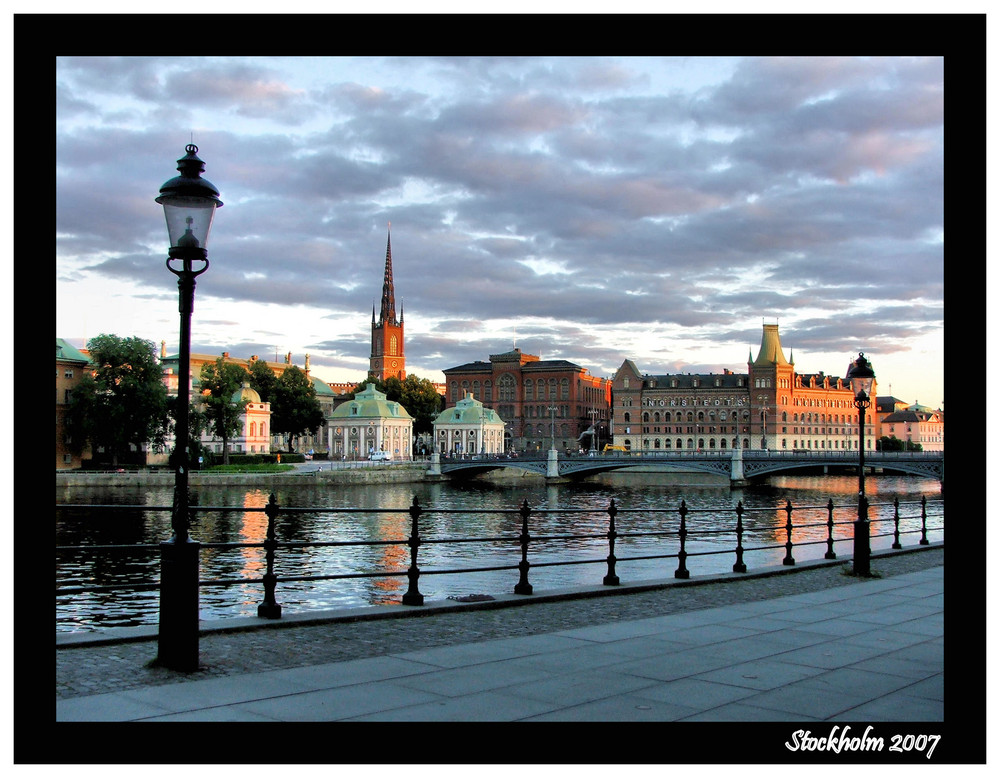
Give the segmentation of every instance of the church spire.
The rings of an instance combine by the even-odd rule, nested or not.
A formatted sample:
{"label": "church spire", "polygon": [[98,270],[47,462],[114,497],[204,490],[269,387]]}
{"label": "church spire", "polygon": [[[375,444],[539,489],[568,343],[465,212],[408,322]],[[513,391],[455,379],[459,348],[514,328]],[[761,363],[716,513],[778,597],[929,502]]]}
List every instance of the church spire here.
{"label": "church spire", "polygon": [[403,381],[406,376],[405,368],[404,331],[402,309],[397,319],[395,307],[391,245],[391,234],[387,234],[387,241],[384,276],[379,320],[375,320],[375,307],[373,303],[372,341],[369,376],[383,380],[393,376]]}
{"label": "church spire", "polygon": [[394,288],[392,272],[391,243],[391,221],[389,225],[390,232],[387,233],[387,244],[380,316],[380,322],[394,326],[398,325],[395,313]]}

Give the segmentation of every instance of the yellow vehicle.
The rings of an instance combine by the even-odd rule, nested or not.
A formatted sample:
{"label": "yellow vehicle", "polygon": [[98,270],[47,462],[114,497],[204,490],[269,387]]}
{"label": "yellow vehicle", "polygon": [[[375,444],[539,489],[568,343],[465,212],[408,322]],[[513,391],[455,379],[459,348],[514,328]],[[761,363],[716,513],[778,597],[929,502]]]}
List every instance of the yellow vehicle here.
{"label": "yellow vehicle", "polygon": [[603,453],[605,454],[618,452],[621,453],[626,453],[627,449],[622,446],[617,446],[608,444],[604,446]]}

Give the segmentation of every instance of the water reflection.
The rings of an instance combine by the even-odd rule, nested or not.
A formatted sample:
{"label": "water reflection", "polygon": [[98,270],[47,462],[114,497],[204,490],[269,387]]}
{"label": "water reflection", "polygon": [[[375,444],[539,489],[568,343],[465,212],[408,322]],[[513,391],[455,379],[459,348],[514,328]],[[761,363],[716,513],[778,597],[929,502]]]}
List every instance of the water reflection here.
{"label": "water reflection", "polygon": [[[545,485],[532,481],[280,487],[274,491],[280,506],[317,509],[280,515],[275,529],[278,542],[289,542],[399,540],[374,546],[348,545],[279,549],[274,572],[281,578],[406,570],[409,566],[410,507],[415,497],[426,512],[420,522],[419,589],[428,601],[470,594],[510,593],[518,579],[520,506],[525,500],[531,508],[530,580],[535,591],[600,582],[606,572],[608,508],[613,498],[617,508],[616,572],[623,582],[674,577],[682,499],[688,507],[687,567],[693,575],[730,572],[734,563],[736,506],[743,501],[744,560],[751,570],[780,564],[786,553],[786,502],[793,502],[793,555],[796,561],[821,558],[827,549],[827,501],[835,503],[835,552],[849,556],[858,481],[848,476],[778,476],[759,486],[733,490],[725,486],[655,482],[647,478],[622,476],[575,484]],[[201,579],[247,579],[236,587],[202,586],[201,619],[254,615],[263,598],[264,548],[203,549]],[[156,544],[170,536],[170,512],[139,508],[112,514],[68,509],[57,512],[57,545],[118,544]],[[202,543],[263,542],[267,531],[267,491],[226,486],[198,488],[198,503],[203,506],[239,506],[255,510],[196,513],[190,534]],[[276,596],[286,613],[398,602],[409,584],[405,575],[279,583]],[[57,599],[57,631],[76,631],[157,622],[158,592],[116,592],[65,594]],[[59,587],[158,581],[160,557],[155,549],[107,554],[60,553],[56,560]],[[893,517],[892,497],[906,503],[926,497],[941,516],[940,486],[937,480],[873,475],[866,480],[872,519]],[[57,490],[57,503],[170,506],[170,488],[143,490],[78,488]],[[892,543],[892,525],[874,527],[872,548],[886,548]],[[902,510],[901,530],[919,529],[920,505]],[[500,565],[501,571],[441,575],[434,571]],[[475,542],[444,545],[433,541],[448,538],[477,538]],[[569,560],[593,560],[599,564],[546,565]],[[916,545],[919,535],[904,535],[903,545]],[[587,535],[568,541],[551,537],[568,534]]]}

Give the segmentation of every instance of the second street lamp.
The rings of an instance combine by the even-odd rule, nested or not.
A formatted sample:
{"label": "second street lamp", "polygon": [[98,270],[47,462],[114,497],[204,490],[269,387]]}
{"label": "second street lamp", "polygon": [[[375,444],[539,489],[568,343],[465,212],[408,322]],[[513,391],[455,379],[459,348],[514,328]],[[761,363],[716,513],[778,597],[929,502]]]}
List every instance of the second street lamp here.
{"label": "second street lamp", "polygon": [[216,209],[223,204],[215,187],[201,176],[205,163],[197,157],[198,146],[191,144],[186,147],[186,155],[177,161],[180,174],[164,183],[156,200],[164,209],[170,244],[166,266],[178,278],[180,331],[174,462],[175,480],[171,523],[173,534],[169,541],[161,543],[161,570],[158,663],[171,669],[193,671],[198,669],[198,589],[200,544],[191,540],[188,531],[190,526],[188,480],[190,460],[189,431],[191,325],[196,277],[208,269],[207,242]]}
{"label": "second street lamp", "polygon": [[870,363],[861,351],[857,360],[852,363],[847,374],[854,397],[854,404],[858,411],[859,443],[859,476],[858,513],[854,529],[854,571],[856,575],[870,576],[870,526],[868,518],[868,504],[865,492],[865,467],[864,463],[866,411],[872,406],[872,393],[875,375]]}

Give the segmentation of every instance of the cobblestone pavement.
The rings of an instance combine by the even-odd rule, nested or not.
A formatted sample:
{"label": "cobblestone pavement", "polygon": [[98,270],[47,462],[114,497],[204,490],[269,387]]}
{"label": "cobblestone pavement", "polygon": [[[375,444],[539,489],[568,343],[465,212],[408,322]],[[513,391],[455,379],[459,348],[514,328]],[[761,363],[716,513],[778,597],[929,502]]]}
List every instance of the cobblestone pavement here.
{"label": "cobblestone pavement", "polygon": [[[613,593],[604,596],[526,604],[515,607],[473,609],[367,621],[335,622],[202,635],[200,642],[201,669],[189,674],[149,666],[156,653],[156,640],[151,641],[56,649],[56,699],[242,673],[306,666],[490,639],[547,633],[569,628],[683,612],[849,585],[858,580],[845,573],[851,566],[847,563],[811,568],[782,568],[779,574],[702,583],[695,580],[648,591]],[[883,578],[945,564],[943,546],[886,556],[872,556],[872,573]]]}

